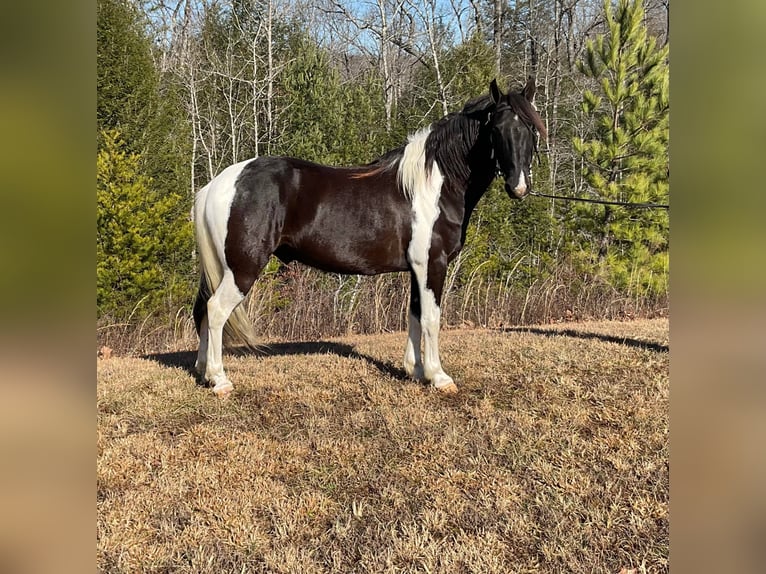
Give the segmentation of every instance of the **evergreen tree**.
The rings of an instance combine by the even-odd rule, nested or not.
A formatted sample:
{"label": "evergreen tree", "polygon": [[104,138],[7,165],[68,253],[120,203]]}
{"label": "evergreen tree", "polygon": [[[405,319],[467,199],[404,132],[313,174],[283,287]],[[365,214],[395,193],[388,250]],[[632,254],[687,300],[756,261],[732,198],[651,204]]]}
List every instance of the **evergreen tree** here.
{"label": "evergreen tree", "polygon": [[189,170],[187,158],[190,146],[190,130],[184,115],[179,89],[171,75],[163,78],[155,67],[152,44],[145,28],[145,18],[130,0],[97,0],[97,140],[104,131],[118,129],[127,148],[141,157],[142,168],[155,182],[159,189],[177,191],[189,186]]}
{"label": "evergreen tree", "polygon": [[152,59],[151,44],[141,27],[140,15],[132,3],[126,0],[97,0],[97,136],[109,129],[118,129],[133,152],[140,153],[143,145],[143,133],[152,116],[158,83]]}
{"label": "evergreen tree", "polygon": [[[594,135],[586,141],[575,137],[574,146],[583,161],[584,176],[592,191],[600,198],[628,202],[667,202],[669,189],[668,144],[669,108],[668,77],[668,47],[658,47],[656,40],[649,37],[643,22],[644,13],[641,0],[619,0],[614,9],[610,0],[604,0],[606,32],[587,43],[585,57],[577,66],[584,75],[598,81],[598,90],[584,92],[582,111],[593,119]],[[667,290],[669,214],[663,210],[633,210],[625,208],[583,206],[577,208],[576,228],[592,245],[594,252],[591,262],[604,272],[612,284],[623,292],[655,295]]]}
{"label": "evergreen tree", "polygon": [[150,310],[168,296],[190,298],[195,282],[192,271],[193,240],[188,223],[190,206],[188,154],[189,142],[188,124],[184,121],[177,90],[170,81],[161,77],[154,64],[151,42],[144,27],[144,18],[132,2],[125,0],[97,0],[97,141],[98,147],[97,174],[98,227],[97,245],[98,309],[113,314],[128,313],[137,301],[148,294],[145,309]]}
{"label": "evergreen tree", "polygon": [[378,89],[374,84],[375,79],[369,71],[354,79],[342,83],[340,73],[332,66],[328,53],[301,31],[291,38],[291,52],[292,56],[281,79],[285,106],[291,110],[285,117],[285,127],[279,150],[283,153],[329,165],[348,165],[368,163],[391,147],[384,129],[383,102]]}
{"label": "evergreen tree", "polygon": [[468,38],[466,42],[449,49],[443,56],[444,76],[451,79],[450,86],[450,103],[452,108],[459,109],[469,100],[477,97],[487,92],[490,82],[496,78],[494,55],[490,46],[483,41],[481,35],[477,32]]}
{"label": "evergreen tree", "polygon": [[172,299],[189,297],[188,279],[177,271],[182,266],[179,260],[188,257],[188,247],[191,243],[192,229],[188,217],[180,218],[176,215],[183,198],[180,194],[160,194],[149,177],[142,173],[139,154],[128,152],[117,130],[101,132],[102,147],[97,156],[97,307],[100,314],[106,313],[127,315],[140,301],[145,300],[144,310],[153,310],[166,298]]}

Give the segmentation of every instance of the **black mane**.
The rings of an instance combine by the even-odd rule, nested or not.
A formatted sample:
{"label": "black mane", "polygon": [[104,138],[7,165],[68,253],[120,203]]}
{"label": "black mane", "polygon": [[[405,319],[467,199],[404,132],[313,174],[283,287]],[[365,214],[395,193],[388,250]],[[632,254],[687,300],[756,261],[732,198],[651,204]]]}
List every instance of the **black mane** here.
{"label": "black mane", "polygon": [[478,118],[460,111],[450,114],[432,124],[430,133],[426,141],[425,152],[425,167],[429,173],[435,160],[440,168],[446,178],[467,181],[470,175],[470,167],[467,161],[471,150],[477,142],[483,124]]}

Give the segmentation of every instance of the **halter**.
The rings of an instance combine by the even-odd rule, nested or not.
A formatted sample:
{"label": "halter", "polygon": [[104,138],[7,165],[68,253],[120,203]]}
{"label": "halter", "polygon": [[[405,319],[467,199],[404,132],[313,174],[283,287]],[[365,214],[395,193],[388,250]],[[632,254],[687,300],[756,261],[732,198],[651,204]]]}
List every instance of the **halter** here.
{"label": "halter", "polygon": [[[532,132],[533,138],[533,159],[536,157],[539,164],[540,162],[539,146],[538,145],[539,135],[533,125],[528,124],[527,122],[522,120],[523,125]],[[495,157],[495,149],[493,139],[493,130],[490,131],[491,155],[491,159],[495,159],[495,177],[504,177],[501,167],[499,163],[499,159]],[[485,125],[489,125],[494,114],[506,108],[515,111],[509,106],[501,103],[501,106],[488,114]]]}

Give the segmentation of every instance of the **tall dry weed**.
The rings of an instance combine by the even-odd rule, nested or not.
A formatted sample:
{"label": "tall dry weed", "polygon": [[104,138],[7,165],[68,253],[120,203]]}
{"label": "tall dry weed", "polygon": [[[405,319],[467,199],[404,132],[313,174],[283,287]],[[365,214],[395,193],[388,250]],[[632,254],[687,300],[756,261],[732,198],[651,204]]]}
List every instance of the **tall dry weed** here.
{"label": "tall dry weed", "polygon": [[[267,340],[307,340],[352,334],[365,334],[407,330],[410,281],[407,273],[389,274],[369,277],[326,274],[300,265],[291,265],[261,277],[254,286],[244,304],[257,332]],[[460,276],[460,257],[449,269],[442,302],[442,325],[447,328],[464,325],[491,327],[550,323],[575,320],[598,320],[666,316],[669,298],[621,294],[603,279],[583,277],[564,266],[558,266],[553,274],[535,279],[526,287],[522,287],[512,271],[499,280],[483,275],[481,265],[466,276]],[[102,318],[98,326],[98,346],[106,345],[124,352],[193,348],[197,341],[190,305],[169,312],[145,315],[138,320],[133,312],[126,321],[110,321],[108,317]]]}

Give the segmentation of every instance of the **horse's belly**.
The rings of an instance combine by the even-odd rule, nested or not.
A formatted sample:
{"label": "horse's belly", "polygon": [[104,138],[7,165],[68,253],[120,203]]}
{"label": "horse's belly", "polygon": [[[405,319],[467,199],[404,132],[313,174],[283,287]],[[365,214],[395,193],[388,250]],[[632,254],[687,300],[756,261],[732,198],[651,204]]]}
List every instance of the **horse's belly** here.
{"label": "horse's belly", "polygon": [[408,266],[404,249],[397,242],[385,241],[356,241],[352,238],[340,239],[336,237],[332,240],[307,238],[292,245],[282,244],[274,253],[284,262],[297,261],[326,272],[371,275],[390,272],[406,271]]}
{"label": "horse's belly", "polygon": [[285,246],[283,251],[293,259],[324,271],[348,274],[363,274],[367,275],[408,270],[406,255],[411,233],[410,211],[401,207],[400,202],[386,201],[380,196],[376,205],[371,205],[369,199],[354,193],[335,194],[316,204],[295,201],[285,218],[286,224],[282,232],[281,244]]}

